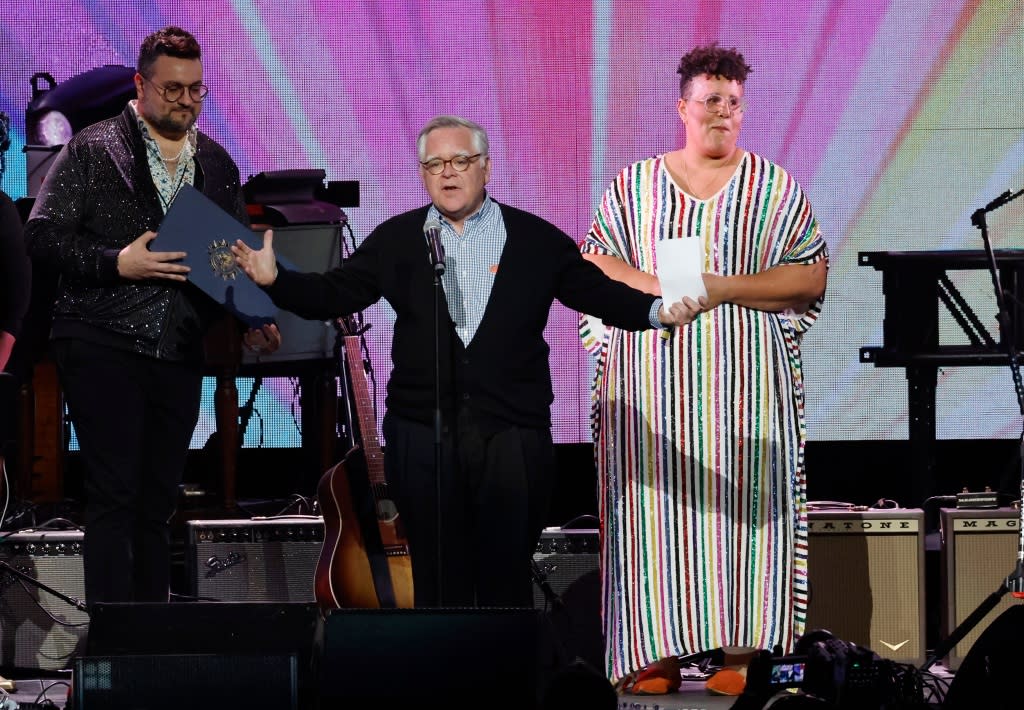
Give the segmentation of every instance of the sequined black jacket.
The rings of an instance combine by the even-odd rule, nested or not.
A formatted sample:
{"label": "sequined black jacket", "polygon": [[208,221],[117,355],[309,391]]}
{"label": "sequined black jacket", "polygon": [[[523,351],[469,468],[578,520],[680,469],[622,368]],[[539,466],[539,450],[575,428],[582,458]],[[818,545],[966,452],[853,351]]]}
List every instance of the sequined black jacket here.
{"label": "sequined black jacket", "polygon": [[[31,257],[60,272],[51,338],[79,338],[157,358],[192,362],[202,357],[202,335],[219,308],[190,285],[158,280],[135,281],[121,278],[116,270],[118,252],[148,230],[157,231],[164,213],[148,167],[145,145],[133,109],[128,105],[119,116],[91,125],[74,136],[58,155],[43,184],[24,230]],[[196,166],[195,187],[243,223],[247,222],[238,169],[224,148],[200,131],[195,154]]]}

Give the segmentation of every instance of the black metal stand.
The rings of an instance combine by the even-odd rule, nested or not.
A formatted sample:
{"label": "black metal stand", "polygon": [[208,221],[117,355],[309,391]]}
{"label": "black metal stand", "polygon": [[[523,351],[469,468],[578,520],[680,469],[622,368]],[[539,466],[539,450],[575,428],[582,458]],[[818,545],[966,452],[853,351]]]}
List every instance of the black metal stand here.
{"label": "black metal stand", "polygon": [[[1019,537],[1016,567],[1004,580],[1002,585],[985,599],[979,606],[936,647],[921,668],[926,671],[939,660],[944,657],[993,609],[1008,591],[1015,597],[1024,599],[1024,424],[1022,424],[1022,432],[1019,440],[1018,455],[1020,479],[1019,492],[1021,496],[1020,517],[1018,524]],[[990,268],[997,303],[1001,340],[1006,350],[1020,412],[1024,423],[1024,384],[1022,380],[1016,347],[1016,335],[1000,280],[998,266],[988,233],[985,215],[1024,194],[1024,189],[1016,192],[1006,191],[983,208],[976,210],[971,217],[972,225],[980,229]]]}
{"label": "black metal stand", "polygon": [[[263,375],[255,375],[249,395],[246,402],[240,409],[240,421],[238,435],[238,440],[240,448],[244,443],[244,439],[247,429],[250,420],[255,411],[255,399],[261,387],[263,379]],[[261,424],[260,446],[262,447],[263,443],[263,433]]]}
{"label": "black metal stand", "polygon": [[0,570],[5,571],[34,586],[62,600],[80,610],[88,614],[88,609],[86,603],[57,591],[29,575],[15,568],[5,561],[0,560]]}
{"label": "black metal stand", "polygon": [[434,422],[434,465],[436,490],[435,511],[437,528],[436,533],[436,606],[443,607],[443,574],[442,557],[443,553],[442,518],[442,477],[443,473],[442,462],[443,448],[442,405],[440,383],[441,358],[440,353],[441,322],[440,313],[443,291],[442,276],[445,270],[445,265],[443,260],[433,263],[434,273],[433,283],[434,315],[434,397],[435,401]]}

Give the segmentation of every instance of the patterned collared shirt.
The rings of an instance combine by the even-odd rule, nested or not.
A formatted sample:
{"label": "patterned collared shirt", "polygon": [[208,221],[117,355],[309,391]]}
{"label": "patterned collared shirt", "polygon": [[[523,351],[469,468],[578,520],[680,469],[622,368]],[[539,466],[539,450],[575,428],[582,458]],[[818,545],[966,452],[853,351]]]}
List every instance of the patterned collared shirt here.
{"label": "patterned collared shirt", "polygon": [[445,254],[445,271],[442,277],[450,315],[455,324],[456,331],[465,346],[469,344],[481,322],[491,291],[507,236],[499,205],[486,195],[481,208],[463,221],[463,231],[461,236],[433,204],[428,211],[427,220],[436,219],[441,223],[441,239]]}
{"label": "patterned collared shirt", "polygon": [[148,126],[139,114],[137,108],[137,103],[134,99],[130,104],[135,113],[137,122],[147,149],[147,159],[151,175],[158,194],[163,212],[166,213],[182,184],[194,185],[195,175],[195,164],[194,157],[197,140],[197,130],[194,124],[188,130],[185,143],[178,157],[175,174],[171,175],[167,169],[157,141],[151,136]]}

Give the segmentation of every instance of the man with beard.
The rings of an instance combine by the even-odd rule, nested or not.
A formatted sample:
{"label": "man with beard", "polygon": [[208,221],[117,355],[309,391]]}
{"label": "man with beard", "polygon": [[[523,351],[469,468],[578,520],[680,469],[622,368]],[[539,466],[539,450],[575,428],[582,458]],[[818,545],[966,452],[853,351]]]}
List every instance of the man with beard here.
{"label": "man with beard", "polygon": [[[170,579],[170,519],[173,514],[190,440],[198,418],[202,377],[203,334],[218,312],[216,304],[184,286],[189,268],[180,263],[185,253],[150,251],[149,246],[168,207],[183,184],[191,184],[244,224],[247,220],[237,166],[221,146],[194,127],[209,89],[203,83],[200,45],[192,35],[179,27],[167,27],[148,36],[141,45],[134,82],[137,94],[120,115],[83,129],[61,150],[40,191],[25,230],[31,256],[59,270],[60,277],[51,336],[53,353],[86,470],[84,566],[86,602],[168,601]],[[244,334],[249,349],[275,350],[281,339],[275,325]]]}

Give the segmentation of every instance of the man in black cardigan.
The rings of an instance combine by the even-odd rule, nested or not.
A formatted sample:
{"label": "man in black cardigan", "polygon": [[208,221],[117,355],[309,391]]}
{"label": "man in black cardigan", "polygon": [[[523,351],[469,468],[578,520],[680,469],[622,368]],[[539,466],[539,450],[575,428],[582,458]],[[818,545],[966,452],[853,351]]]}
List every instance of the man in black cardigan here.
{"label": "man in black cardigan", "polygon": [[[702,307],[690,299],[663,309],[661,300],[611,280],[581,257],[576,244],[556,227],[531,214],[492,200],[484,190],[491,172],[486,131],[471,120],[442,115],[429,122],[418,135],[420,174],[433,203],[387,220],[374,230],[343,265],[325,274],[295,274],[275,263],[271,235],[265,236],[264,248],[255,252],[240,242],[234,249],[240,265],[283,308],[307,318],[325,319],[362,310],[383,297],[396,312],[392,350],[393,370],[388,384],[384,425],[386,479],[408,536],[417,606],[532,606],[530,563],[545,521],[554,475],[549,411],[553,396],[544,329],[555,298],[570,308],[594,314],[619,327],[632,330],[688,323]],[[424,231],[430,220],[438,221],[447,264],[443,277],[442,322],[439,350],[442,426],[441,587],[438,582],[435,456],[435,371],[432,261]]]}

